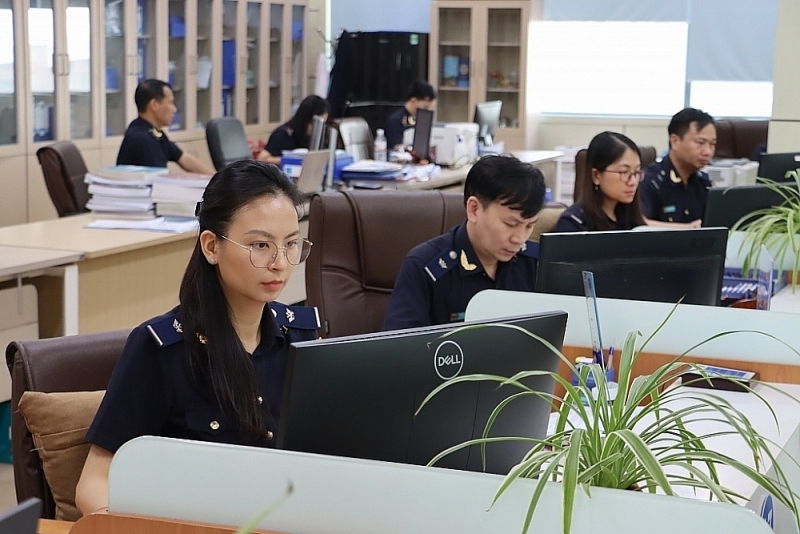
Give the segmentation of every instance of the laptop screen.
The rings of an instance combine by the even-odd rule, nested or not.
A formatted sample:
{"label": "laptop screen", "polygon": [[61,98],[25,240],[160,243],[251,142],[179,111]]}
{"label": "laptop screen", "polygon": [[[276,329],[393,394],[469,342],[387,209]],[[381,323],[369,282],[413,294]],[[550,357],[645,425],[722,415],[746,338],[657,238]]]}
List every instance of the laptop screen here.
{"label": "laptop screen", "polygon": [[30,498],[16,506],[0,514],[0,534],[36,534],[41,510],[41,500],[37,498]]}
{"label": "laptop screen", "polygon": [[[493,320],[519,326],[522,330],[496,326],[452,331],[468,322],[296,343],[290,351],[277,443],[277,447],[289,450],[424,465],[447,448],[481,436],[492,411],[502,400],[520,391],[513,387],[501,387],[490,381],[458,383],[441,391],[415,415],[424,398],[440,384],[456,376],[483,373],[509,377],[523,370],[557,371],[560,357],[525,331],[535,334],[561,350],[567,319],[563,311]],[[545,437],[551,408],[550,403],[530,395],[510,402],[494,422],[489,436]],[[507,473],[531,447],[528,441],[510,441],[486,446],[487,472]],[[474,446],[444,457],[436,466],[475,471],[483,471],[480,447]],[[523,380],[528,387],[553,394],[555,382],[551,376],[543,375]]]}
{"label": "laptop screen", "polygon": [[417,109],[416,120],[413,143],[413,152],[419,159],[430,160],[430,145],[433,123],[434,112],[423,108]]}

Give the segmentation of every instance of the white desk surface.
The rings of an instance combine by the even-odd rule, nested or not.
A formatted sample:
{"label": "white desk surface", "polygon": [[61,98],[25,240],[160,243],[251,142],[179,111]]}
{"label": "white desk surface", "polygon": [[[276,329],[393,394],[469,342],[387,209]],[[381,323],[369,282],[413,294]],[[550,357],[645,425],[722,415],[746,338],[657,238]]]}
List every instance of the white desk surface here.
{"label": "white desk surface", "polygon": [[19,275],[26,274],[43,269],[73,263],[82,259],[82,254],[77,252],[52,249],[29,248],[0,245],[0,280],[7,280]]}
{"label": "white desk surface", "polygon": [[91,214],[82,214],[74,216],[10,226],[0,227],[0,245],[27,248],[35,248],[79,252],[84,254],[84,259],[90,259],[132,250],[193,238],[197,235],[195,231],[178,234],[136,230],[100,229],[89,229],[84,227],[96,218]]}
{"label": "white desk surface", "polygon": [[779,290],[771,299],[770,304],[770,311],[794,313],[800,313],[800,283],[794,292],[792,289],[791,284],[788,285]]}

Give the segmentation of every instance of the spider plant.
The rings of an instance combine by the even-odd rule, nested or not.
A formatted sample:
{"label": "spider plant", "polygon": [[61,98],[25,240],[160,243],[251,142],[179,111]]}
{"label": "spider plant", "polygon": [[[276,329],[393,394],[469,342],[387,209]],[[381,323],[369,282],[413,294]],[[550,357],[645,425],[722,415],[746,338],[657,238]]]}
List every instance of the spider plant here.
{"label": "spider plant", "polygon": [[[791,186],[760,178],[759,181],[780,195],[784,200],[780,205],[759,209],[744,216],[732,226],[731,232],[740,230],[745,232],[744,238],[740,246],[739,253],[747,251],[743,261],[743,272],[747,272],[752,268],[757,267],[762,244],[770,251],[777,265],[785,265],[788,253],[792,263],[792,274],[791,283],[793,293],[796,288],[798,273],[800,266],[800,240],[796,235],[800,230],[800,169],[786,171],[785,177],[794,181],[795,185]],[[779,272],[782,276],[783,269]]]}
{"label": "spider plant", "polygon": [[[552,481],[562,483],[563,533],[570,533],[576,491],[579,487],[589,495],[591,486],[662,493],[673,497],[678,486],[707,491],[711,500],[741,503],[744,497],[723,485],[717,467],[725,465],[737,470],[762,487],[791,510],[800,529],[797,498],[769,446],[773,444],[757,432],[746,416],[724,398],[711,392],[698,393],[675,381],[685,371],[692,370],[706,380],[710,379],[703,367],[681,361],[684,355],[713,339],[737,332],[724,332],[706,340],[668,362],[649,375],[632,377],[632,369],[647,344],[666,323],[674,309],[638,350],[635,346],[640,333],[632,332],[627,335],[618,365],[618,392],[612,400],[605,374],[598,363],[578,369],[559,351],[545,340],[513,325],[480,325],[463,328],[502,327],[519,329],[547,346],[561,358],[578,377],[577,386],[556,372],[540,371],[521,372],[511,377],[488,375],[466,375],[443,383],[427,396],[419,410],[440,391],[460,382],[493,381],[504,387],[512,387],[518,390],[495,407],[486,424],[482,438],[468,441],[444,451],[431,460],[431,466],[446,455],[468,446],[480,445],[485,459],[485,447],[493,442],[521,439],[532,444],[522,460],[505,476],[492,501],[492,506],[515,480],[522,478],[538,479],[525,515],[522,532],[527,533],[546,483]],[[511,437],[488,437],[495,418],[511,401],[531,395],[547,400],[558,415],[554,433],[542,439]],[[752,457],[752,465],[705,446],[704,439],[726,435],[739,435],[746,444]],[[533,375],[550,375],[566,390],[563,396],[535,391],[525,385],[524,380]],[[706,433],[694,431],[689,421],[714,422],[715,430]],[[595,395],[587,384],[590,371],[596,379]],[[750,390],[768,406],[776,425],[777,417],[765,398]],[[770,466],[775,474],[769,478],[765,473]],[[770,334],[751,332],[773,338]]]}

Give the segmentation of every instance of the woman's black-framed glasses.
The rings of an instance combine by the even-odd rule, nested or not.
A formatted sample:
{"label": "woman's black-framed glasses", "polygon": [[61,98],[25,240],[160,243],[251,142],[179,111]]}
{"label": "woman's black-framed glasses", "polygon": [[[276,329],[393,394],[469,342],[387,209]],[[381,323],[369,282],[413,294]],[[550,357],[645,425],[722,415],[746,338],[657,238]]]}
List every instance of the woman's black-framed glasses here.
{"label": "woman's black-framed glasses", "polygon": [[641,183],[643,180],[645,175],[644,170],[638,170],[634,171],[628,170],[619,170],[605,169],[604,173],[605,172],[611,172],[616,174],[619,176],[620,180],[626,183],[630,181],[633,177],[637,183]]}
{"label": "woman's black-framed glasses", "polygon": [[309,240],[302,238],[298,238],[291,241],[284,247],[278,247],[274,242],[268,241],[259,241],[250,246],[243,245],[219,233],[219,237],[249,251],[249,256],[251,264],[256,268],[268,268],[277,260],[279,252],[283,251],[288,263],[295,266],[300,264],[306,260],[310,254],[312,244]]}

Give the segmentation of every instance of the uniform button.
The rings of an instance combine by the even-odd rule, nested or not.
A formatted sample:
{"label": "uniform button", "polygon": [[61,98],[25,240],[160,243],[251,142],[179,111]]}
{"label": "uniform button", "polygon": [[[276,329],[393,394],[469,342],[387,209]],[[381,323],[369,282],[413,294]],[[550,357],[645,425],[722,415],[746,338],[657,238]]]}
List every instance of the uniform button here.
{"label": "uniform button", "polygon": [[669,217],[668,220],[669,222],[673,222],[673,218],[671,217]]}
{"label": "uniform button", "polygon": [[687,209],[685,209],[684,212],[685,215],[689,215],[689,210]]}
{"label": "uniform button", "polygon": [[260,395],[258,398],[257,396],[257,400],[258,404],[263,404],[263,399]]}
{"label": "uniform button", "polygon": [[213,420],[215,421],[211,421],[209,425],[211,429],[216,431],[217,430],[219,429],[220,425],[218,422],[219,421]]}
{"label": "uniform button", "polygon": [[270,441],[272,440],[274,436],[273,432],[268,430],[266,436],[267,440]]}

